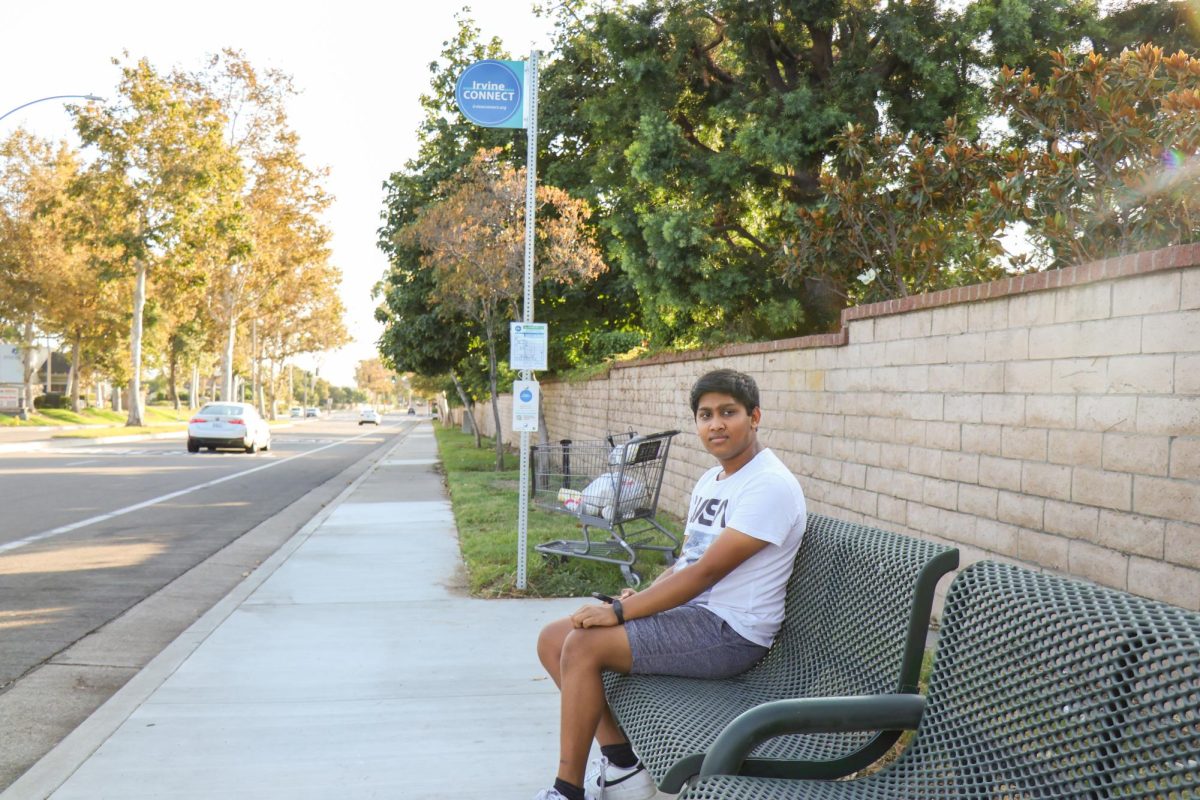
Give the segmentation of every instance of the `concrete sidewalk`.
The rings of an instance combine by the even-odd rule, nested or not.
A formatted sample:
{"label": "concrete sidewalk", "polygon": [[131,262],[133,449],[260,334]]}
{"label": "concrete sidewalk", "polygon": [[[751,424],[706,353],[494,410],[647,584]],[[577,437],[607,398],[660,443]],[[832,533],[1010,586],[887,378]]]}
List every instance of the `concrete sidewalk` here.
{"label": "concrete sidewalk", "polygon": [[558,693],[533,654],[537,632],[546,622],[576,609],[582,600],[477,600],[464,594],[456,530],[440,477],[431,425],[424,422],[139,673],[89,719],[0,796],[0,800],[137,800],[141,798],[244,798],[294,800],[529,798],[552,781],[557,764]]}

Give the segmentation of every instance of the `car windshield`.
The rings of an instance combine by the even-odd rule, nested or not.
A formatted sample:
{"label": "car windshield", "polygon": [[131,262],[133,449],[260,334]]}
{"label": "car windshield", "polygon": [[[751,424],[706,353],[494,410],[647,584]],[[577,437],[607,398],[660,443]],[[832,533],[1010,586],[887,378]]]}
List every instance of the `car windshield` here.
{"label": "car windshield", "polygon": [[224,404],[211,404],[203,407],[199,413],[204,414],[224,416],[230,416],[243,415],[247,413],[247,409],[241,406]]}

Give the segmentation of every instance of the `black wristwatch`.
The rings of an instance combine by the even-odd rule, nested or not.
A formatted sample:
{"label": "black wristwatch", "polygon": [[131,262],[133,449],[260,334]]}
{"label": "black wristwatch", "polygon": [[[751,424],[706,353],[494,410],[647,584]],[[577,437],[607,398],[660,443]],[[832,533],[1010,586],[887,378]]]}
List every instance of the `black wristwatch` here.
{"label": "black wristwatch", "polygon": [[619,599],[614,599],[612,602],[612,610],[613,610],[619,625],[624,625],[625,621],[622,604]]}

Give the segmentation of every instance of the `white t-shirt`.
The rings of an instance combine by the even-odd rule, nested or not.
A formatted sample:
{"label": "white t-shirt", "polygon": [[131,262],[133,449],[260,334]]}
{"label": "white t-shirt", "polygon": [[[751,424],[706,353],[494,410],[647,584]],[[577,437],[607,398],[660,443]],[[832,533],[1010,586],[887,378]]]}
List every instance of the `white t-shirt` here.
{"label": "white t-shirt", "polygon": [[769,543],[692,602],[701,604],[722,618],[741,636],[762,646],[770,646],[782,623],[786,587],[806,526],[806,504],[799,482],[786,466],[767,448],[731,476],[718,481],[722,468],[718,465],[704,474],[693,490],[683,550],[674,568],[677,572],[696,562],[726,527]]}

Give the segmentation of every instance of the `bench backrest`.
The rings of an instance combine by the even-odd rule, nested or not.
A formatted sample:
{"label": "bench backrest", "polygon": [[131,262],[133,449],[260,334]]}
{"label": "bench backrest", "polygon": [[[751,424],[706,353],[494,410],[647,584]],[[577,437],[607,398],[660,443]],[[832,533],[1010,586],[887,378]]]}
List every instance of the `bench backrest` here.
{"label": "bench backrest", "polygon": [[910,771],[929,780],[931,771],[944,779],[948,797],[1001,797],[1160,798],[1197,796],[1200,789],[1200,614],[1090,584],[997,563],[980,562],[959,573],[948,594],[925,712],[915,742],[889,770]]}
{"label": "bench backrest", "polygon": [[916,691],[936,581],[957,565],[957,550],[939,544],[811,513],[788,587],[784,625],[767,657],[741,678],[748,683],[787,680],[790,697],[827,696]]}

